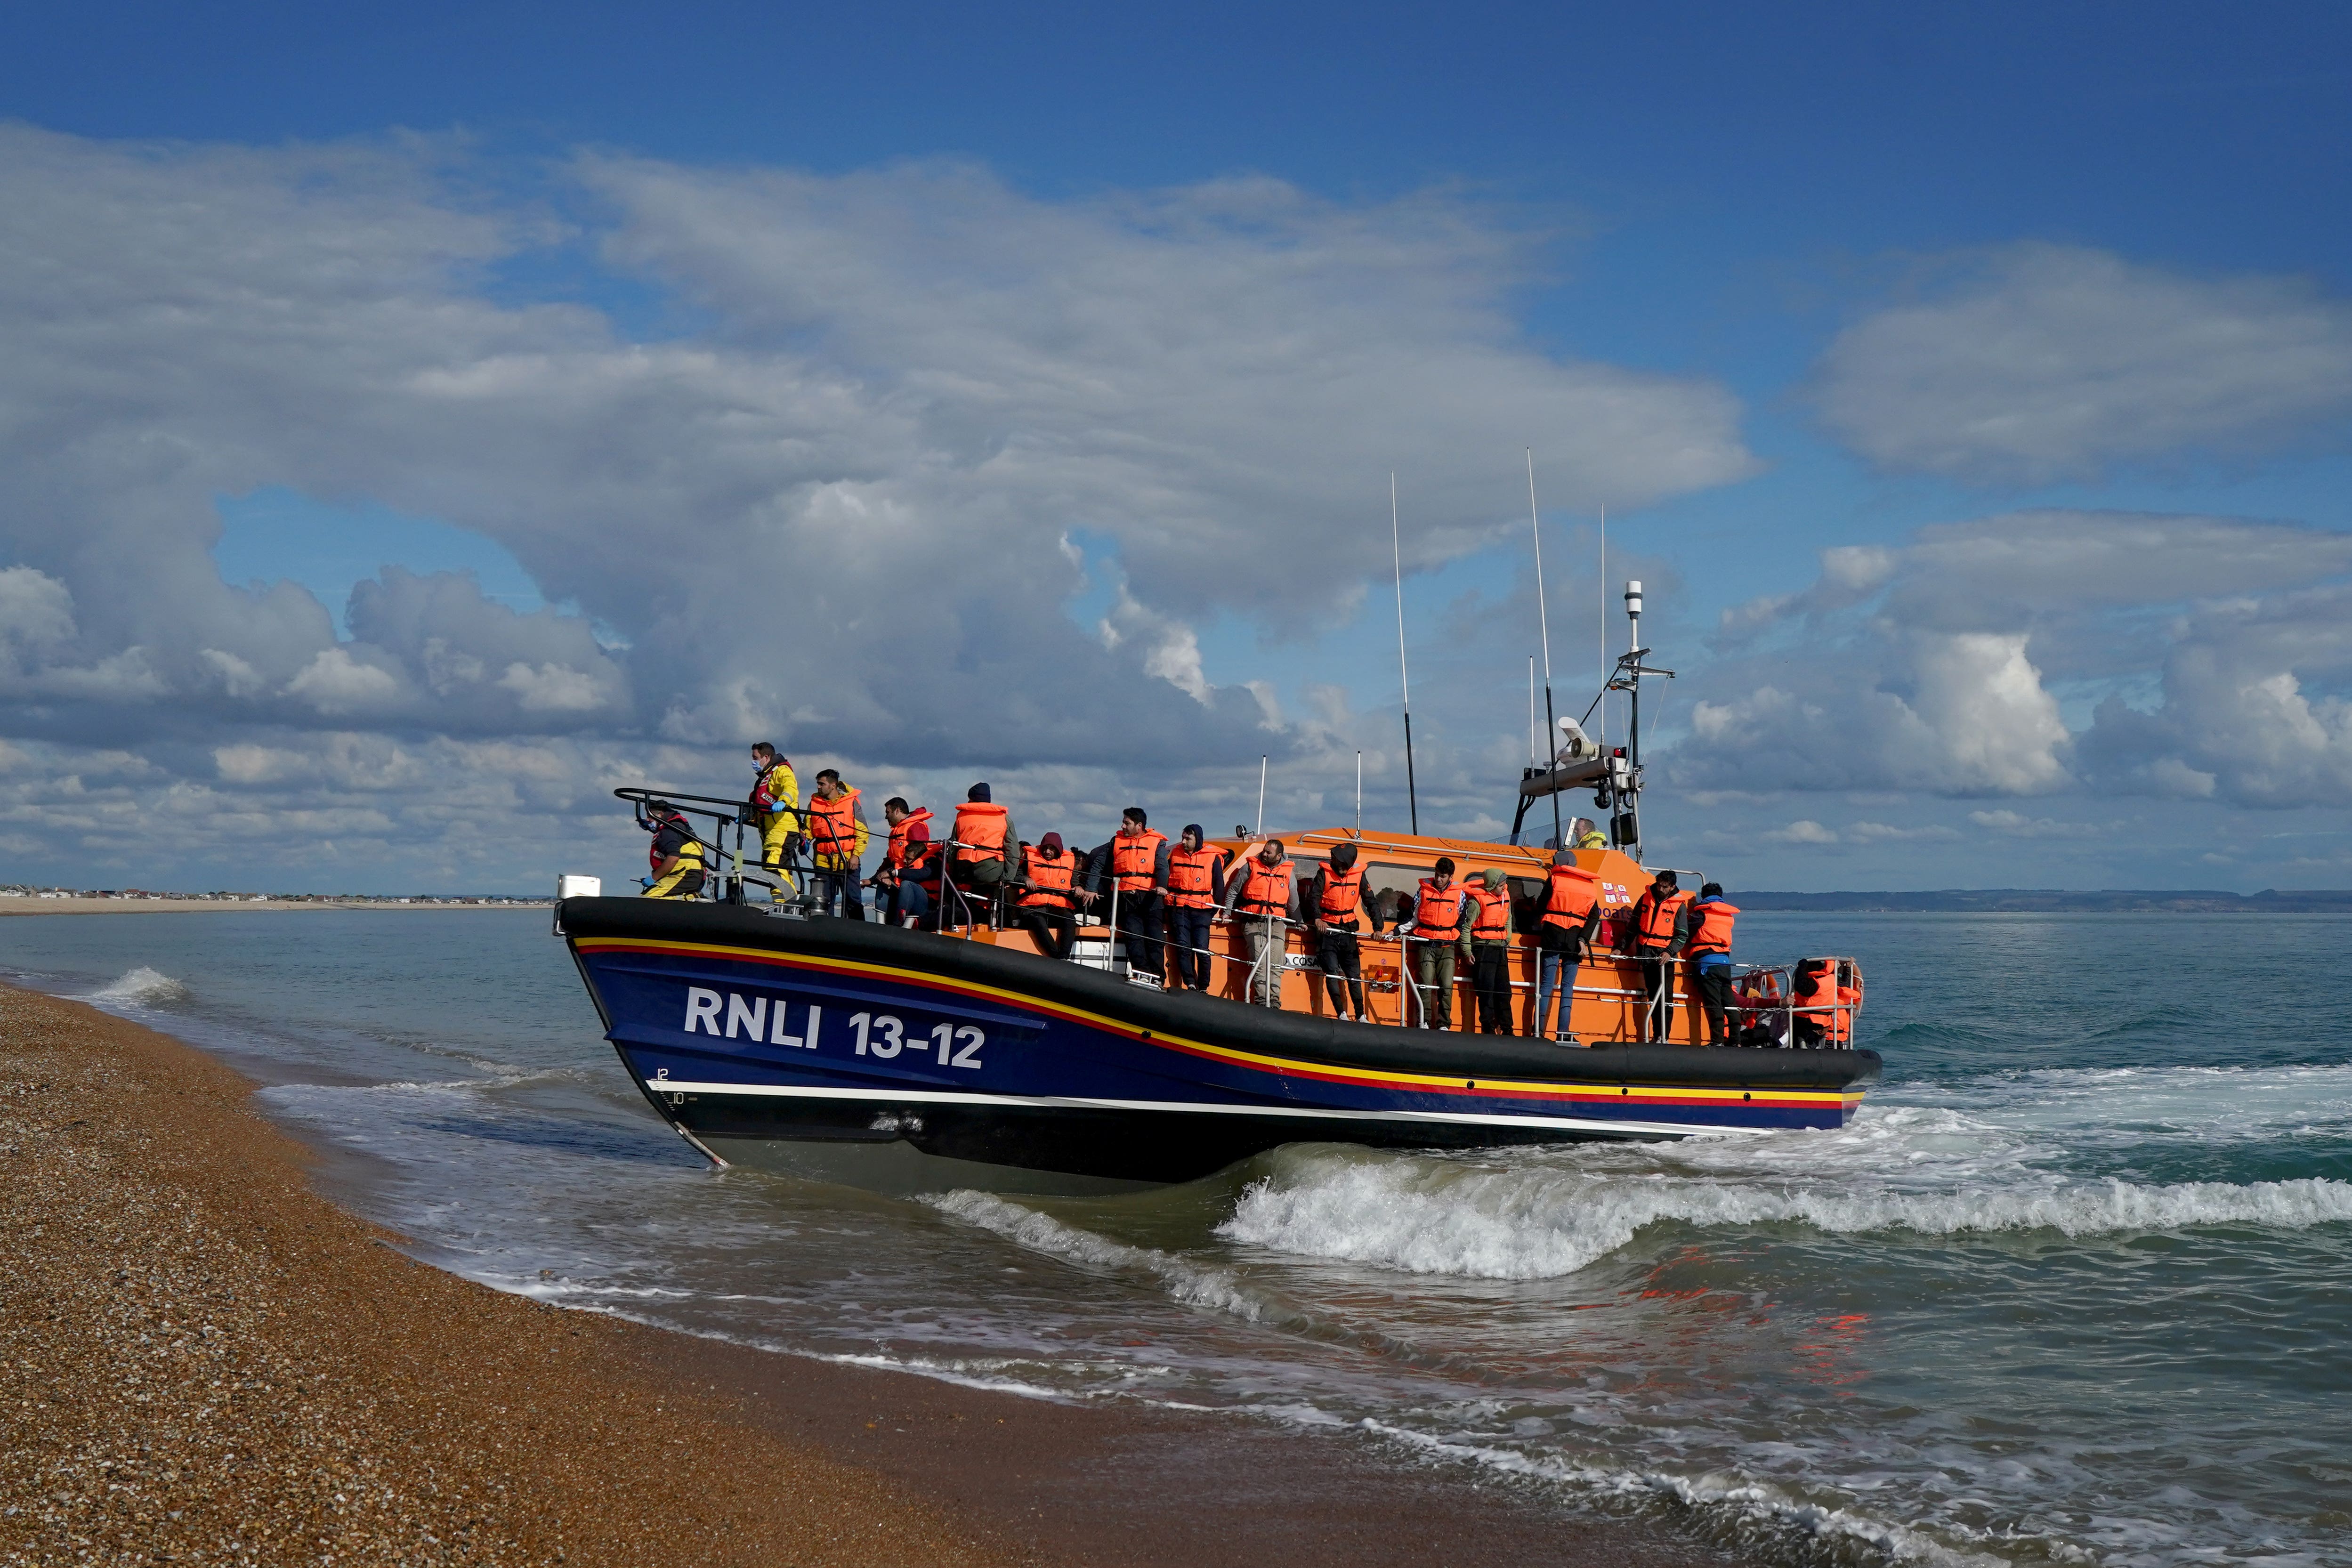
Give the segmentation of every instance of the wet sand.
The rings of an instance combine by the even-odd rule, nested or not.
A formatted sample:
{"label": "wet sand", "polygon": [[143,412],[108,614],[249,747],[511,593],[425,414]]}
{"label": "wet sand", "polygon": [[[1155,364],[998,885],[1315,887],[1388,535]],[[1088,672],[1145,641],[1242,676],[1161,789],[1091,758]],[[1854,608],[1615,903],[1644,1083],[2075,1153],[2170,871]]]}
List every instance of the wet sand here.
{"label": "wet sand", "polygon": [[1509,1486],[1391,1460],[1350,1436],[1318,1436],[1143,1405],[1072,1406],[720,1344],[493,1292],[403,1257],[392,1237],[313,1193],[306,1152],[252,1110],[250,1082],[191,1047],[79,1005],[0,986],[0,1401],[9,1429],[0,1463],[0,1561],[1131,1565],[1145,1568],[1278,1563],[1680,1565],[1727,1561],[1647,1527],[1570,1515]]}

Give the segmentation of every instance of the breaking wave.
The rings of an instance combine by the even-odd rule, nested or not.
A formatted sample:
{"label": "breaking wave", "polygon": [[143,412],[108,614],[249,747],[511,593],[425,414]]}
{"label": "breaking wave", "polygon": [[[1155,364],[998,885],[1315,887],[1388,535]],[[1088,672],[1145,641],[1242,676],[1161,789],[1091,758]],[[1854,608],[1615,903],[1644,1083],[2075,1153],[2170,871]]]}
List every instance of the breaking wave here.
{"label": "breaking wave", "polygon": [[185,1001],[190,994],[183,983],[144,965],[132,968],[117,979],[87,994],[81,999],[101,1005],[156,1007]]}
{"label": "breaking wave", "polygon": [[2236,1184],[2193,1182],[2159,1185],[2037,1174],[2030,1184],[1940,1192],[1797,1185],[1776,1186],[1659,1173],[1620,1176],[1536,1163],[1497,1168],[1431,1158],[1299,1152],[1284,1161],[1286,1168],[1247,1188],[1219,1234],[1233,1240],[1298,1255],[1365,1263],[1412,1272],[1492,1279],[1538,1279],[1574,1273],[1624,1246],[1646,1226],[1668,1221],[1700,1226],[1802,1225],[1832,1234],[1904,1230],[1928,1236],[2048,1229],[2076,1237],[2238,1223],[2294,1229],[2352,1220],[2352,1183],[2322,1178]]}

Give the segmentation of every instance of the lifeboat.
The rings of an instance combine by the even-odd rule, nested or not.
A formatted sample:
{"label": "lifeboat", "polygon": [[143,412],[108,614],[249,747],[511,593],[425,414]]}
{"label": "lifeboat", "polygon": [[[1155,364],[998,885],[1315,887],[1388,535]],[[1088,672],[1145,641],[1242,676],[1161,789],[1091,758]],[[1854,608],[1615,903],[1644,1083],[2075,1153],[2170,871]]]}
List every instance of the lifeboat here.
{"label": "lifeboat", "polygon": [[[964,1186],[1015,1193],[1106,1193],[1192,1181],[1284,1143],[1324,1141],[1388,1148],[1465,1149],[1841,1127],[1853,1115],[1882,1061],[1853,1044],[1861,1001],[1861,966],[1851,957],[1799,960],[1836,985],[1792,985],[1797,965],[1741,965],[1730,1046],[1708,1046],[1686,964],[1675,963],[1670,1021],[1660,1038],[1644,1038],[1644,959],[1633,954],[1632,909],[1654,879],[1639,854],[1638,752],[1530,767],[1518,789],[1522,824],[1530,802],[1588,786],[1608,816],[1607,846],[1571,851],[1601,894],[1600,937],[1577,973],[1567,1024],[1581,1045],[1535,1037],[1533,939],[1513,938],[1511,1036],[1423,1027],[1432,1014],[1392,921],[1359,937],[1370,1022],[1333,1017],[1309,929],[1293,926],[1255,963],[1243,921],[1214,926],[1208,992],[1168,991],[1128,963],[1111,928],[1081,926],[1071,960],[1047,958],[1000,908],[979,905],[965,930],[921,931],[814,912],[805,867],[779,885],[776,905],[743,902],[743,888],[761,879],[756,841],[746,861],[737,801],[666,794],[661,800],[709,824],[705,896],[694,899],[561,898],[555,918],[622,1062],[659,1115],[711,1160],[908,1192]],[[1337,845],[1355,844],[1367,897],[1399,915],[1442,856],[1464,882],[1499,869],[1528,929],[1553,856],[1549,847],[1328,827],[1282,835],[1302,886]],[[1477,1016],[1465,964],[1449,1014],[1465,1024]],[[1237,863],[1262,837],[1239,834],[1212,841]],[[1635,649],[1615,678],[1635,683],[1647,673]]]}

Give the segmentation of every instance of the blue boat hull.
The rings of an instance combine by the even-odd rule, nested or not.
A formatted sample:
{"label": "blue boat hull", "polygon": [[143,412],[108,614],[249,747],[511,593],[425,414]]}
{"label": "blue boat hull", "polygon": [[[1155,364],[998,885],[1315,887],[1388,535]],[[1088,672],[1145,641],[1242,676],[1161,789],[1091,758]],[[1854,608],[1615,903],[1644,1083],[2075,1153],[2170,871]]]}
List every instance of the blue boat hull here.
{"label": "blue boat hull", "polygon": [[1468,1148],[1843,1125],[1881,1068],[1875,1053],[1640,1046],[1570,1049],[1535,1040],[1357,1025],[1132,985],[1100,971],[968,942],[853,921],[779,919],[741,907],[633,900],[567,900],[558,918],[623,1063],[661,1114],[713,1158],[894,1186],[982,1185],[1002,1190],[1104,1190],[1192,1180],[1287,1142],[1342,1142],[1385,1147]]}

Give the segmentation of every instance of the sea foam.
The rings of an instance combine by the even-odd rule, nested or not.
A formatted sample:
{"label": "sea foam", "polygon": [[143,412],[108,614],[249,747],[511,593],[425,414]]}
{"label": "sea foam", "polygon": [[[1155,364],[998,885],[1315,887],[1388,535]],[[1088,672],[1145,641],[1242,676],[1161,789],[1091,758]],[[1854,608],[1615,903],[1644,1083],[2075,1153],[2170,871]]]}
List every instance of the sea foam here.
{"label": "sea foam", "polygon": [[144,965],[133,968],[117,979],[85,995],[82,999],[100,1005],[156,1007],[184,1001],[190,994],[181,982]]}
{"label": "sea foam", "polygon": [[2323,1178],[2234,1184],[2198,1182],[2155,1185],[2030,1173],[2032,1179],[1982,1189],[1911,1190],[1698,1179],[1663,1173],[1599,1174],[1540,1163],[1498,1168],[1416,1156],[1296,1153],[1275,1174],[1248,1187],[1219,1233],[1229,1239],[1299,1255],[1367,1263],[1412,1272],[1495,1279],[1538,1279],[1576,1272],[1629,1243],[1643,1227],[1670,1221],[1703,1226],[1796,1224],[1831,1234],[1900,1231],[1928,1235],[2047,1229],[2075,1237],[2237,1223],[2291,1228],[2352,1220],[2352,1183]]}

